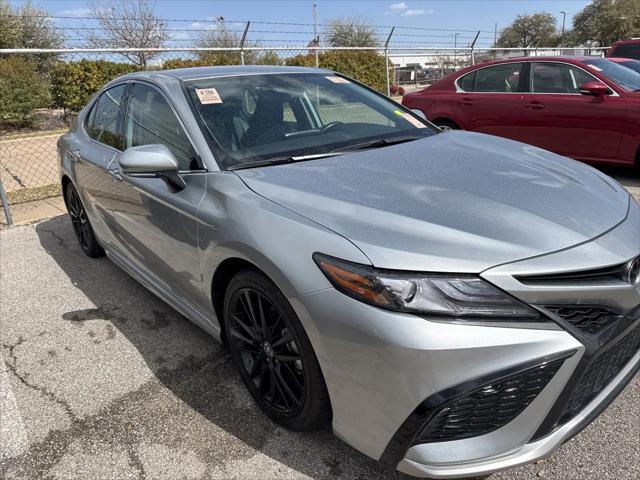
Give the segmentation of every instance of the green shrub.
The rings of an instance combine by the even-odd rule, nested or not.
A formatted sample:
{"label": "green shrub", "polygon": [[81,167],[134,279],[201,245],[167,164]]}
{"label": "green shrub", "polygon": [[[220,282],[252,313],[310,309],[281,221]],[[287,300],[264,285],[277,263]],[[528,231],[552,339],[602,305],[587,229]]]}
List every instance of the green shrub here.
{"label": "green shrub", "polygon": [[[386,92],[385,57],[374,51],[360,50],[335,50],[323,52],[319,54],[319,67],[329,69],[338,72],[355,79],[381,92]],[[306,55],[298,55],[287,59],[285,64],[293,66],[306,66],[311,67],[315,66],[315,54],[308,54]]]}
{"label": "green shrub", "polygon": [[57,62],[51,70],[51,90],[54,106],[76,112],[83,108],[91,98],[104,84],[121,75],[135,71],[137,68],[134,64],[119,63],[102,60],[83,60],[76,62]]}
{"label": "green shrub", "polygon": [[50,99],[46,79],[47,78],[37,72],[35,65],[31,62],[21,57],[15,56],[0,58],[0,126],[7,126],[16,127],[31,126],[35,119],[35,109],[49,105]]}
{"label": "green shrub", "polygon": [[206,60],[200,59],[186,59],[178,58],[165,61],[162,66],[163,69],[176,69],[181,68],[200,67],[209,65]]}

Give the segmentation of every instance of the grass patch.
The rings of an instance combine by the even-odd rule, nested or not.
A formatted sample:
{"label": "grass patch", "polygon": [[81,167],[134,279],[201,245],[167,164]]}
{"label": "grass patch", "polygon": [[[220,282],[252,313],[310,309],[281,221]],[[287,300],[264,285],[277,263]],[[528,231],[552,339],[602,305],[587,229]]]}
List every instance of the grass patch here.
{"label": "grass patch", "polygon": [[32,188],[21,189],[7,193],[7,198],[10,205],[15,205],[60,196],[62,193],[60,184],[50,184]]}

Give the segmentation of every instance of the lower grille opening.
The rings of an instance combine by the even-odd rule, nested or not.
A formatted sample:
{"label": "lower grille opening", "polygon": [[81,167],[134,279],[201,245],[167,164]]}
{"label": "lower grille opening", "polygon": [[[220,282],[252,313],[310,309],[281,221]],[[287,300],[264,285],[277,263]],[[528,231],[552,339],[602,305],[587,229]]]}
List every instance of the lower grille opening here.
{"label": "lower grille opening", "polygon": [[599,306],[550,306],[546,309],[568,322],[583,332],[590,334],[596,334],[617,323],[622,317],[618,314],[607,307]]}
{"label": "lower grille opening", "polygon": [[465,393],[449,402],[432,415],[429,421],[416,437],[415,443],[451,441],[483,435],[498,429],[511,421],[521,413],[537,396],[549,382],[564,362],[563,358],[535,366],[495,382],[490,383]]}
{"label": "lower grille opening", "polygon": [[640,327],[638,327],[617,344],[601,355],[590,365],[580,379],[567,404],[561,418],[560,423],[564,423],[574,416],[580,411],[603,390],[631,359],[636,352],[640,349]]}

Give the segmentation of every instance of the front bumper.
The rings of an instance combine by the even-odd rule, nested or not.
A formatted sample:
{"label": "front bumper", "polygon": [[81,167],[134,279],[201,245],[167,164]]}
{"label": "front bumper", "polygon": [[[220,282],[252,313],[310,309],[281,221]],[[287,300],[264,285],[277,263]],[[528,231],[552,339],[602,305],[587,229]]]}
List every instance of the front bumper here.
{"label": "front bumper", "polygon": [[[632,321],[640,304],[640,285],[525,285],[516,279],[522,275],[540,275],[621,264],[640,255],[640,209],[632,205],[628,219],[613,230],[593,241],[569,250],[497,267],[482,273],[483,277],[530,305],[604,305],[630,315],[624,329],[603,340],[586,340],[561,322],[554,329],[493,327],[435,322],[412,315],[384,311],[356,301],[332,289],[328,289],[291,299],[315,349],[326,380],[333,408],[333,427],[336,435],[372,458],[387,461],[405,473],[436,478],[455,478],[479,475],[530,462],[548,455],[597,416],[631,379],[640,366],[640,353],[635,349],[606,381],[605,385],[568,418],[564,415],[568,392],[597,360],[601,352],[640,326]],[[555,374],[517,416],[502,426],[488,433],[452,441],[410,442],[396,455],[387,455],[403,425],[426,399],[459,385],[558,356],[565,357]]]}

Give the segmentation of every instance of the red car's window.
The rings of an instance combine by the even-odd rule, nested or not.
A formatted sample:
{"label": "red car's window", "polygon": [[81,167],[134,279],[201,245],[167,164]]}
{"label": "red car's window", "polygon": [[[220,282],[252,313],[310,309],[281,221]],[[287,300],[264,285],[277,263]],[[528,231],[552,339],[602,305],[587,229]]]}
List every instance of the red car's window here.
{"label": "red car's window", "polygon": [[470,92],[483,92],[488,93],[493,92],[504,93],[519,92],[520,80],[523,63],[508,63],[506,64],[496,65],[479,69],[460,78],[458,82],[459,87],[465,91]]}
{"label": "red car's window", "polygon": [[567,64],[548,62],[532,63],[531,74],[531,91],[535,93],[556,93],[579,94],[580,90],[580,86],[587,82],[597,80],[597,79],[580,69]]}

